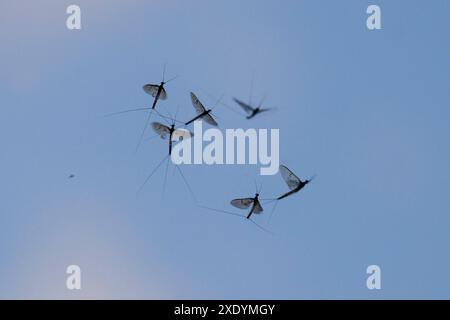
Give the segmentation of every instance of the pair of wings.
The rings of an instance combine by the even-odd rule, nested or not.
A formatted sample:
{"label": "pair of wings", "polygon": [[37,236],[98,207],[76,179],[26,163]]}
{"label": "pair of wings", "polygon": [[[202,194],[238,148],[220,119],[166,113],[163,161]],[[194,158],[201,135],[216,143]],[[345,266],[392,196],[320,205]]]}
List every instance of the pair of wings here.
{"label": "pair of wings", "polygon": [[[241,106],[244,111],[249,115],[253,114],[253,113],[256,109],[249,105],[250,104],[245,103],[238,99],[237,98],[233,98],[234,101],[240,106]],[[259,113],[271,110],[268,108],[260,108],[258,111],[258,113]]]}
{"label": "pair of wings", "polygon": [[257,199],[256,203],[254,198],[243,198],[241,199],[235,199],[231,201],[231,205],[232,205],[237,208],[242,209],[246,209],[250,207],[252,205],[254,205],[253,212],[257,214],[262,212],[264,210],[263,209],[259,201]]}
{"label": "pair of wings", "polygon": [[[195,109],[197,114],[200,115],[207,111],[206,110],[202,103],[200,101],[196,96],[195,94],[191,92],[190,94],[192,103]],[[211,125],[216,126],[218,126],[218,124],[210,114],[206,114],[201,118]]]}
{"label": "pair of wings", "polygon": [[284,165],[280,165],[279,168],[279,170],[283,179],[286,183],[291,191],[297,188],[302,182],[292,171],[285,166]]}
{"label": "pair of wings", "polygon": [[[167,126],[158,122],[153,122],[152,125],[153,130],[163,139],[168,139],[170,135],[170,128]],[[180,141],[182,140],[191,138],[194,134],[188,130],[184,129],[175,129],[173,133],[172,134],[172,141]]]}
{"label": "pair of wings", "polygon": [[[143,86],[143,90],[154,98],[156,98],[157,95],[159,90],[160,85],[149,84],[147,84]],[[165,100],[167,99],[167,93],[163,87],[162,86],[158,99]]]}

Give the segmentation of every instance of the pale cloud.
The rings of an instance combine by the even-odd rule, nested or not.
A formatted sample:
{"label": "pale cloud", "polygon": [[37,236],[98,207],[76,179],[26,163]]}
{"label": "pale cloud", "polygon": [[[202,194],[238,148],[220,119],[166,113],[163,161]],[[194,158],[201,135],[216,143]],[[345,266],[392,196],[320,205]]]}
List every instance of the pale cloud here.
{"label": "pale cloud", "polygon": [[[30,221],[26,227],[22,228],[23,237],[16,245],[16,259],[4,263],[14,266],[7,279],[2,284],[1,298],[42,299],[116,299],[120,298],[129,299],[145,298],[156,299],[166,299],[173,295],[174,284],[168,283],[164,274],[167,268],[160,260],[158,247],[141,243],[135,238],[128,225],[127,215],[122,215],[107,206],[93,203],[79,203],[73,209],[73,203],[61,203],[49,204],[36,212],[37,219]],[[81,290],[67,290],[66,285],[66,267],[73,264],[81,267]],[[141,248],[145,247],[145,256]]]}

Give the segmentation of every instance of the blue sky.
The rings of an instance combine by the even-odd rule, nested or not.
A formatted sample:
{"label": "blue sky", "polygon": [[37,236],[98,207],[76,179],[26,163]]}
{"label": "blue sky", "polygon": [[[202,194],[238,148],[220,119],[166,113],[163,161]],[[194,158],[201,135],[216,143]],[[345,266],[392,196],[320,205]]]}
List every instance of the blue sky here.
{"label": "blue sky", "polygon": [[[449,219],[449,52],[449,1],[282,1],[150,1],[17,1],[3,0],[0,5],[1,74],[0,159],[2,176],[0,210],[0,298],[113,298],[204,299],[225,298],[308,299],[450,298]],[[257,220],[275,233],[272,237],[240,219],[204,210],[195,205],[177,172],[169,171],[166,192],[162,195],[163,170],[159,171],[137,196],[135,191],[168,150],[161,139],[145,140],[137,154],[134,150],[146,117],[142,112],[104,119],[103,114],[152,103],[142,89],[143,83],[160,82],[163,64],[167,63],[167,76],[180,76],[166,86],[170,98],[158,106],[174,113],[179,105],[179,119],[188,119],[194,112],[188,96],[192,90],[208,105],[223,94],[225,103],[234,107],[230,96],[248,99],[252,76],[254,101],[267,94],[266,105],[277,107],[277,111],[249,122],[222,106],[216,109],[221,128],[280,128],[280,158],[301,178],[317,174],[318,178],[300,193],[280,203],[270,223],[266,222],[271,206]],[[263,184],[262,196],[269,198],[288,189],[279,175],[261,177],[257,166],[187,166],[182,168],[200,203],[230,211],[230,199],[254,194],[254,179]],[[365,25],[367,5],[379,4],[382,11],[382,31],[368,31]],[[82,291],[67,291],[65,268],[72,263],[82,268]],[[66,30],[66,7],[75,2],[82,9],[82,31]],[[367,265],[378,264],[382,271],[382,290],[372,292],[365,287]],[[66,179],[73,172],[77,178]]]}

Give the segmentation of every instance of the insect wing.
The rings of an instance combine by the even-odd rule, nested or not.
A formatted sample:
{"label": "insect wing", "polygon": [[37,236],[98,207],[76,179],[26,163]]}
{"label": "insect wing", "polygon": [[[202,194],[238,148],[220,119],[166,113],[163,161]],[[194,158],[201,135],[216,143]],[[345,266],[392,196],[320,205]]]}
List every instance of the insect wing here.
{"label": "insect wing", "polygon": [[201,113],[205,112],[205,108],[198,98],[197,98],[195,94],[191,92],[190,94],[191,96],[191,100],[194,107],[198,115],[199,114],[203,114]]}
{"label": "insect wing", "polygon": [[244,109],[244,111],[248,113],[249,114],[251,114],[254,110],[251,106],[241,101],[236,98],[233,98],[234,101],[240,106]]}
{"label": "insect wing", "polygon": [[242,199],[235,199],[230,202],[234,207],[241,209],[245,209],[249,208],[252,203],[253,203],[254,199],[252,198],[244,198]]}
{"label": "insect wing", "polygon": [[253,209],[253,213],[258,214],[264,211],[263,210],[263,209],[258,199],[257,201],[255,201]]}
{"label": "insect wing", "polygon": [[172,137],[172,141],[182,141],[188,139],[190,139],[194,134],[188,130],[184,129],[177,129],[173,132]]}
{"label": "insect wing", "polygon": [[283,179],[291,190],[295,189],[300,185],[301,181],[295,174],[286,167],[284,165],[280,165],[279,170]]}
{"label": "insect wing", "polygon": [[166,90],[165,91],[164,86],[161,90],[160,94],[159,99],[164,100],[166,100],[168,96]]}
{"label": "insect wing", "polygon": [[[143,86],[143,90],[154,98],[157,96],[159,89],[160,86],[158,85],[151,84],[147,84]],[[159,99],[164,100],[168,99],[167,98],[167,94],[164,88],[161,88]]]}
{"label": "insect wing", "polygon": [[266,112],[272,110],[271,108],[261,108],[263,109],[259,109],[258,113]]}
{"label": "insect wing", "polygon": [[163,139],[167,139],[169,137],[170,133],[170,128],[158,122],[152,122],[152,127],[155,132]]}
{"label": "insect wing", "polygon": [[152,97],[156,97],[157,93],[158,93],[159,87],[158,85],[148,84],[147,84],[143,86],[143,90],[148,94],[152,96]]}
{"label": "insect wing", "polygon": [[213,126],[218,126],[218,124],[210,114],[206,114],[203,118],[207,123]]}

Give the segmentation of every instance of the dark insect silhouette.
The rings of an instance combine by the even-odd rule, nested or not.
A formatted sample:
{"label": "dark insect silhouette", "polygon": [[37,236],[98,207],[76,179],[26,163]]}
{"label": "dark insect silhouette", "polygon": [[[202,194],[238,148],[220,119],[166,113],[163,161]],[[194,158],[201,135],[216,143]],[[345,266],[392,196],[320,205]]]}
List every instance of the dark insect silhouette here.
{"label": "dark insect silhouette", "polygon": [[250,210],[246,216],[241,215],[241,214],[229,211],[214,208],[202,205],[197,205],[200,207],[212,211],[229,215],[236,216],[251,222],[257,227],[263,231],[273,235],[273,233],[263,227],[252,219],[250,218],[254,214],[261,214],[263,211],[260,201],[261,199],[259,198],[261,187],[259,190],[256,186],[256,192],[254,198],[243,198],[235,199],[230,202],[234,207],[241,209],[246,209],[250,208]]}
{"label": "dark insect silhouette", "polygon": [[[181,141],[186,139],[190,139],[194,134],[188,130],[175,127],[175,122],[178,122],[174,118],[162,116],[162,120],[169,119],[173,121],[166,125],[159,122],[152,122],[151,125],[153,129],[159,137],[165,140],[169,140],[169,152],[160,162],[147,177],[146,179],[137,192],[140,192],[149,180],[166,160],[166,165],[164,177],[163,190],[163,195],[165,189],[167,177],[167,173],[169,164],[169,159],[171,155],[172,151],[173,142]],[[195,204],[197,201],[195,195],[193,191],[179,166],[175,164],[175,166],[189,191]]]}
{"label": "dark insect silhouette", "polygon": [[230,202],[234,207],[241,209],[248,209],[250,206],[251,208],[249,212],[246,217],[249,220],[253,213],[254,214],[259,214],[264,211],[259,200],[259,193],[257,192],[253,198],[247,198],[235,199]]}
{"label": "dark insect silhouette", "polygon": [[268,219],[270,221],[275,210],[280,200],[288,197],[298,192],[306,186],[310,182],[314,179],[315,176],[307,180],[303,181],[299,178],[289,169],[285,165],[280,165],[279,168],[280,173],[283,179],[291,190],[287,192],[276,198],[272,199],[266,199],[269,201],[265,204],[275,202]]}
{"label": "dark insect silhouette", "polygon": [[70,174],[68,177],[68,179],[72,179],[76,176],[74,174]]}
{"label": "dark insect silhouette", "polygon": [[253,107],[249,104],[245,103],[238,99],[233,97],[233,99],[247,114],[247,119],[251,119],[257,115],[263,112],[265,112],[271,110],[273,109],[271,108],[262,108],[262,103],[257,107]]}
{"label": "dark insect silhouette", "polygon": [[281,175],[283,179],[289,187],[290,191],[276,198],[276,200],[280,200],[300,191],[303,188],[311,181],[314,179],[314,176],[308,180],[303,181],[299,178],[289,169],[285,166],[284,165],[280,165],[279,170]]}
{"label": "dark insect silhouette", "polygon": [[159,100],[166,100],[168,96],[166,91],[164,87],[164,85],[173,80],[177,77],[176,76],[173,78],[167,81],[165,81],[165,72],[166,66],[164,65],[162,81],[158,84],[147,84],[143,86],[143,90],[148,94],[152,96],[154,99],[151,109],[155,109],[156,105]]}
{"label": "dark insect silhouette", "polygon": [[162,77],[163,79],[160,84],[147,84],[143,86],[143,90],[154,98],[153,102],[152,107],[143,107],[131,109],[123,111],[116,112],[105,115],[108,116],[112,116],[131,112],[142,111],[150,111],[145,123],[145,125],[140,136],[138,143],[136,147],[136,151],[138,150],[144,136],[148,127],[153,111],[154,111],[161,116],[161,114],[155,109],[156,105],[159,100],[166,100],[168,96],[166,91],[164,85],[173,80],[178,77],[177,76],[165,82],[165,72],[166,66],[164,65],[163,73]]}
{"label": "dark insect silhouette", "polygon": [[163,79],[160,84],[145,84],[143,87],[144,92],[145,92],[150,95],[154,98],[152,105],[152,107],[143,107],[132,109],[116,112],[107,114],[106,116],[110,116],[115,115],[131,112],[140,111],[155,110],[156,105],[159,100],[166,100],[168,97],[167,93],[164,87],[164,85],[171,81],[175,79],[176,77],[173,78],[167,81],[164,80],[165,74],[165,67],[164,65],[163,78]]}
{"label": "dark insect silhouette", "polygon": [[167,93],[164,87],[164,86],[166,82],[162,81],[159,85],[151,84],[147,84],[143,86],[143,90],[148,94],[152,96],[154,99],[151,109],[155,109],[157,103],[160,99],[162,100],[166,100],[167,98]]}
{"label": "dark insect silhouette", "polygon": [[169,157],[171,154],[173,141],[180,141],[184,139],[188,139],[192,137],[193,133],[185,129],[177,129],[175,128],[175,124],[173,123],[169,126],[167,126],[158,122],[152,122],[152,127],[155,132],[163,139],[168,139],[169,141]]}
{"label": "dark insect silhouette", "polygon": [[192,104],[196,110],[197,116],[184,124],[187,125],[199,119],[201,119],[213,126],[218,126],[218,124],[212,116],[211,113],[212,109],[210,109],[206,110],[206,109],[194,93],[191,92],[190,95]]}
{"label": "dark insect silhouette", "polygon": [[155,109],[156,105],[159,100],[166,100],[167,98],[167,93],[164,87],[164,85],[167,83],[163,81],[158,85],[156,84],[147,84],[143,86],[143,90],[154,98],[153,103],[151,109]]}
{"label": "dark insect silhouette", "polygon": [[155,109],[156,105],[159,100],[166,100],[167,98],[167,93],[164,87],[164,85],[173,80],[177,77],[177,76],[167,81],[165,81],[165,70],[166,66],[164,64],[163,75],[163,79],[159,85],[155,84],[147,84],[143,86],[143,90],[154,98],[153,104],[152,105],[151,110],[145,124],[145,126],[141,134],[136,150],[138,149],[142,141],[143,136],[144,136],[153,111],[154,110],[157,112]]}

